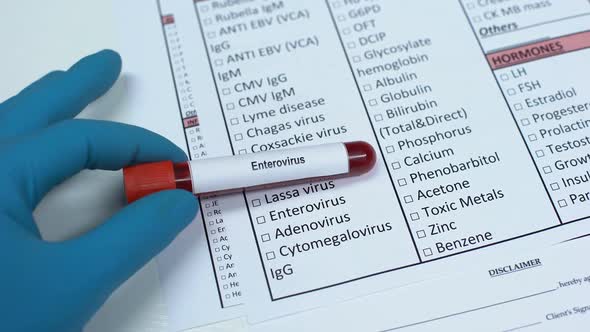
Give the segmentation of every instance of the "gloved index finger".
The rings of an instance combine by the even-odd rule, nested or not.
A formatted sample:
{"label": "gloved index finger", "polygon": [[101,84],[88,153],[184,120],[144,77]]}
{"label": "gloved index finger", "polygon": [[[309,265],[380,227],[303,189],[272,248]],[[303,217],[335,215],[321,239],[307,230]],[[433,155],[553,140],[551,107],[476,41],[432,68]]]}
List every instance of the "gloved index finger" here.
{"label": "gloved index finger", "polygon": [[73,117],[83,110],[87,105],[108,91],[117,79],[121,70],[121,58],[115,51],[105,50],[83,58],[66,71],[53,71],[24,89],[18,94],[0,105],[0,140],[29,133],[36,130],[44,128],[51,124],[61,120]]}
{"label": "gloved index finger", "polygon": [[[25,192],[27,203],[32,207],[36,206],[46,193],[56,185],[83,169],[96,169],[117,170],[129,165],[137,163],[165,160],[171,160],[175,162],[186,160],[186,156],[183,151],[171,142],[160,135],[139,127],[106,121],[90,120],[68,120],[52,126],[33,136],[15,145],[15,151],[9,154],[4,164],[11,168],[10,173],[16,175],[18,179],[15,184],[19,186],[17,192]],[[29,153],[36,150],[34,157]]]}

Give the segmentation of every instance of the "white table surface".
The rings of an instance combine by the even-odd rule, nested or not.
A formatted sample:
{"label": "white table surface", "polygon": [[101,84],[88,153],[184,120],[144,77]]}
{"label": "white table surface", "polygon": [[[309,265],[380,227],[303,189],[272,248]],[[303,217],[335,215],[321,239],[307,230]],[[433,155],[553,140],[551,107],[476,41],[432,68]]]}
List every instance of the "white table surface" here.
{"label": "white table surface", "polygon": [[[0,56],[0,102],[17,93],[24,87],[51,70],[67,68],[82,56],[107,48],[117,49],[117,26],[114,13],[114,1],[64,0],[43,1],[23,0],[0,0],[0,33],[2,45]],[[54,241],[66,239],[92,228],[120,208],[120,197],[110,197],[108,193],[114,192],[121,183],[120,174],[111,172],[84,172],[49,193],[34,213],[44,238]],[[86,327],[86,331],[165,331],[167,319],[158,284],[158,278],[155,263],[151,262],[122,286],[109,300]],[[107,95],[91,105],[83,112],[82,117],[108,118],[108,114],[124,106],[124,89],[116,85]],[[242,324],[234,322],[215,327],[215,331],[233,330]],[[72,220],[72,215],[77,215],[76,220]]]}

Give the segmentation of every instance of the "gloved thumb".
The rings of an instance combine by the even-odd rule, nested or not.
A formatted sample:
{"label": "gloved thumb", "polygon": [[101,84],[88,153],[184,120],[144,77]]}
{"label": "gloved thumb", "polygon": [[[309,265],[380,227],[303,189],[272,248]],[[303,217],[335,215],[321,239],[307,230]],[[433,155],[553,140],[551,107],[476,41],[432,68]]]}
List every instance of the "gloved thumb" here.
{"label": "gloved thumb", "polygon": [[73,256],[69,262],[72,266],[84,267],[79,277],[90,287],[104,286],[103,292],[107,296],[168,245],[195,217],[198,211],[198,201],[191,192],[179,190],[170,190],[157,193],[144,198],[129,205],[96,229],[68,243],[69,253]]}

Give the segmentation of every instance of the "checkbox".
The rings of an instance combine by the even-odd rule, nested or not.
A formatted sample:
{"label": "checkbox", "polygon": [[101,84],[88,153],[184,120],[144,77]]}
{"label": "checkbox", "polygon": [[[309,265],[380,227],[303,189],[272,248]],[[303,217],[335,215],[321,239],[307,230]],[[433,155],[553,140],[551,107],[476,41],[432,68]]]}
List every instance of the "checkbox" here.
{"label": "checkbox", "polygon": [[225,297],[226,299],[230,299],[230,294],[226,294]]}
{"label": "checkbox", "polygon": [[353,49],[356,48],[356,44],[353,42],[349,42],[348,44],[347,42],[347,46],[349,49]]}
{"label": "checkbox", "polygon": [[559,207],[564,208],[562,207],[567,207],[568,204],[567,204],[566,200],[562,199],[558,201],[558,203]]}
{"label": "checkbox", "polygon": [[338,21],[342,22],[346,20],[345,16],[341,15],[340,15],[337,17]]}
{"label": "checkbox", "polygon": [[378,122],[382,121],[383,120],[383,116],[380,114],[376,114],[374,117],[375,121]]}
{"label": "checkbox", "polygon": [[475,8],[475,4],[473,3],[467,3],[467,9],[470,9],[471,10]]}
{"label": "checkbox", "polygon": [[404,196],[404,202],[407,203],[412,203],[413,201],[413,197],[411,195],[408,195]]}
{"label": "checkbox", "polygon": [[416,221],[420,219],[420,217],[418,213],[416,212],[414,212],[410,214],[410,217],[412,221]]}
{"label": "checkbox", "polygon": [[245,149],[240,149],[238,152],[238,154],[247,154],[247,150]]}
{"label": "checkbox", "polygon": [[398,179],[398,184],[401,188],[401,186],[406,186],[407,184],[407,180],[404,178],[400,178],[402,179]]}
{"label": "checkbox", "polygon": [[516,90],[512,88],[510,88],[507,90],[507,94],[511,96],[515,95],[516,94]]}
{"label": "checkbox", "polygon": [[222,257],[217,257],[217,261],[221,261],[222,259]]}
{"label": "checkbox", "polygon": [[551,190],[556,191],[560,189],[560,187],[558,183],[554,182],[555,183],[551,183],[550,186]]}
{"label": "checkbox", "polygon": [[343,30],[343,34],[345,35],[349,35],[351,32],[352,31],[348,28],[344,28]]}
{"label": "checkbox", "polygon": [[218,240],[216,237],[214,240],[213,238],[213,243],[217,243],[218,241]]}
{"label": "checkbox", "polygon": [[521,122],[522,126],[526,126],[530,125],[530,122],[528,118],[523,118],[525,119],[521,119]]}
{"label": "checkbox", "polygon": [[209,10],[209,6],[207,5],[203,5],[200,7],[200,11],[203,12],[208,12]]}
{"label": "checkbox", "polygon": [[266,223],[265,217],[264,216],[260,216],[256,218],[257,224],[262,224]]}
{"label": "checkbox", "polygon": [[267,242],[271,240],[270,234],[266,233],[267,234],[262,234],[261,237],[262,242]]}
{"label": "checkbox", "polygon": [[361,62],[361,58],[358,56],[353,56],[352,59],[354,63],[356,63]]}
{"label": "checkbox", "polygon": [[220,252],[220,248],[215,248],[215,252]]}
{"label": "checkbox", "polygon": [[523,109],[523,105],[521,103],[518,103],[514,104],[514,109],[517,111],[519,111]]}
{"label": "checkbox", "polygon": [[535,153],[538,158],[544,157],[545,155],[544,150],[536,150]]}
{"label": "checkbox", "polygon": [[553,173],[552,172],[552,168],[550,166],[546,166],[542,168],[544,173],[547,174]]}
{"label": "checkbox", "polygon": [[388,153],[392,153],[395,152],[395,147],[390,145],[391,146],[387,146],[386,148],[386,152]]}
{"label": "checkbox", "polygon": [[238,125],[239,123],[239,119],[237,118],[234,118],[230,119],[230,124],[233,125]]}
{"label": "checkbox", "polygon": [[223,60],[221,59],[216,59],[214,62],[215,66],[222,66],[223,64]]}
{"label": "checkbox", "polygon": [[[259,199],[253,199],[252,202],[252,206],[255,207],[261,206],[261,200]],[[263,216],[262,218],[264,218]]]}
{"label": "checkbox", "polygon": [[427,248],[423,249],[423,252],[424,256],[429,257],[427,256],[432,256],[433,253],[431,249],[430,248]]}
{"label": "checkbox", "polygon": [[222,94],[225,95],[229,95],[231,94],[231,90],[228,88],[223,88],[222,90]]}
{"label": "checkbox", "polygon": [[234,139],[235,137],[235,141],[239,141],[243,140],[243,135],[240,133],[236,134],[235,133]]}
{"label": "checkbox", "polygon": [[268,260],[272,260],[276,258],[274,251],[269,251],[271,252],[267,252],[266,255],[266,259]]}
{"label": "checkbox", "polygon": [[420,230],[416,232],[418,238],[422,238],[426,237],[426,232],[424,230]]}
{"label": "checkbox", "polygon": [[400,169],[401,168],[401,164],[398,162],[393,162],[391,165],[394,170]]}
{"label": "checkbox", "polygon": [[219,266],[219,270],[223,270],[226,268],[223,266]]}
{"label": "checkbox", "polygon": [[212,216],[212,212],[207,212],[207,216],[210,217]]}
{"label": "checkbox", "polygon": [[[228,285],[226,284],[227,285],[223,285],[224,290],[225,289],[228,289]],[[229,294],[226,294],[226,296],[227,298]]]}
{"label": "checkbox", "polygon": [[205,18],[203,23],[205,24],[203,25],[211,25],[212,23],[212,19],[210,18]]}
{"label": "checkbox", "polygon": [[529,141],[533,142],[537,140],[537,136],[535,134],[532,134],[528,135],[528,137]]}
{"label": "checkbox", "polygon": [[212,205],[209,203],[205,203],[205,207],[208,208]]}
{"label": "checkbox", "polygon": [[363,90],[367,92],[372,90],[372,85],[370,84],[366,84],[364,85],[363,86]]}
{"label": "checkbox", "polygon": [[473,18],[473,22],[477,23],[480,22],[481,22],[481,17],[479,16],[474,16]]}
{"label": "checkbox", "polygon": [[502,81],[507,81],[509,80],[509,76],[506,74],[502,74],[501,73],[500,78]]}
{"label": "checkbox", "polygon": [[340,8],[341,4],[340,2],[333,2],[332,5],[333,9],[334,7],[335,9]]}
{"label": "checkbox", "polygon": [[233,110],[235,108],[235,104],[233,103],[229,103],[226,105],[226,109],[229,110]]}
{"label": "checkbox", "polygon": [[221,277],[222,280],[225,280],[226,278],[225,274],[224,276],[223,274]]}
{"label": "checkbox", "polygon": [[211,234],[215,234],[218,232],[215,230],[211,230],[210,234],[211,232]]}
{"label": "checkbox", "polygon": [[208,32],[207,35],[207,37],[211,39],[211,38],[215,38],[216,37],[216,33],[214,32]]}
{"label": "checkbox", "polygon": [[377,100],[375,99],[370,99],[368,102],[369,105],[372,106],[376,106],[377,104]]}
{"label": "checkbox", "polygon": [[209,225],[212,226],[214,225],[214,221],[209,221]]}

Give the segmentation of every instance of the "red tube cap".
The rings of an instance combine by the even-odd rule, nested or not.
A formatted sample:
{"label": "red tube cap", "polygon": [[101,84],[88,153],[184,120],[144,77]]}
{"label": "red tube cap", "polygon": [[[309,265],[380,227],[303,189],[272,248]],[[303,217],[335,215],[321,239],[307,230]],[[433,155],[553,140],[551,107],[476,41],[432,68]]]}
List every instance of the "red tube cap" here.
{"label": "red tube cap", "polygon": [[164,161],[139,165],[128,167],[123,169],[125,190],[127,202],[130,203],[147,195],[163,190],[174,189],[176,188],[173,164],[171,161]]}

